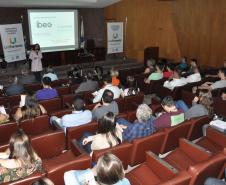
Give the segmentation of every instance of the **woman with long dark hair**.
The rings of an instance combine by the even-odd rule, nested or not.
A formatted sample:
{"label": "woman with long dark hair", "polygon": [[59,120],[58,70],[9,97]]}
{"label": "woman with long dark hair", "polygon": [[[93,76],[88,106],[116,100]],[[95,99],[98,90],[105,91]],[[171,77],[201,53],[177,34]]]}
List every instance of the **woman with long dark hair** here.
{"label": "woman with long dark hair", "polygon": [[30,141],[28,137],[24,132],[23,130],[19,130],[11,136],[9,143],[9,149],[6,150],[6,152],[0,153],[0,184],[3,183],[14,181],[28,176],[38,170],[42,170],[42,164],[41,160],[32,147]]}

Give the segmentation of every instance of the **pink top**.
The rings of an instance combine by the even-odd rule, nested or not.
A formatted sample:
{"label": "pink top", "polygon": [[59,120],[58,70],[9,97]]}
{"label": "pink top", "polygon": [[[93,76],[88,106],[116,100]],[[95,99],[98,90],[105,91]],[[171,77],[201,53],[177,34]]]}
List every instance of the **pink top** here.
{"label": "pink top", "polygon": [[30,52],[29,59],[33,60],[32,61],[31,66],[31,71],[34,72],[42,71],[43,70],[42,63],[41,58],[42,60],[42,54],[40,50],[37,54],[36,51],[31,50],[33,51]]}

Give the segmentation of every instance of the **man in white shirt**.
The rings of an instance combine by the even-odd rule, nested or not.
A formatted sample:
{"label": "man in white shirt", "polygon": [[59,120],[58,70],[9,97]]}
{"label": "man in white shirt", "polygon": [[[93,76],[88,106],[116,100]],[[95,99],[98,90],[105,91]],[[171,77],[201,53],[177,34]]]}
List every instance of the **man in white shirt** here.
{"label": "man in white shirt", "polygon": [[171,90],[172,90],[176,87],[183,86],[187,84],[187,80],[184,78],[180,76],[180,72],[176,69],[174,69],[173,75],[173,79],[171,80],[165,81],[163,85],[165,87]]}
{"label": "man in white shirt", "polygon": [[53,124],[57,124],[55,125],[61,128],[64,129],[64,130],[66,134],[66,128],[69,127],[73,127],[85,124],[91,122],[92,118],[92,114],[90,110],[83,110],[85,109],[85,105],[84,101],[80,96],[76,97],[74,101],[72,107],[73,105],[74,110],[71,114],[67,114],[65,115],[61,118],[55,117],[57,116],[52,116],[50,119],[50,123]]}
{"label": "man in white shirt", "polygon": [[113,86],[112,84],[112,80],[110,75],[107,75],[103,77],[104,87],[101,89],[97,91],[96,91],[93,93],[91,94],[94,96],[93,103],[95,103],[100,102],[104,91],[107,89],[113,92],[114,96],[114,100],[115,99],[119,98],[121,94],[121,90],[116,86]]}
{"label": "man in white shirt", "polygon": [[192,74],[188,76],[187,77],[186,79],[187,83],[192,83],[201,81],[201,76],[199,71],[197,67],[196,66],[193,70],[193,74]]}

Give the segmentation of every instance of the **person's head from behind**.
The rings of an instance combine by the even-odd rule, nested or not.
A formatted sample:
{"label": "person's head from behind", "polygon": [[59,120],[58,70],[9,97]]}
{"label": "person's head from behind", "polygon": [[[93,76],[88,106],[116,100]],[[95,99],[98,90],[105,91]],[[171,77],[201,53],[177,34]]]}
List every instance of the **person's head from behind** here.
{"label": "person's head from behind", "polygon": [[98,184],[102,184],[109,185],[115,184],[121,180],[125,177],[125,175],[122,163],[119,158],[112,154],[108,153],[107,153],[103,155],[98,159],[96,167],[97,176],[97,180]]}
{"label": "person's head from behind", "polygon": [[74,106],[72,107],[76,110],[74,111],[83,111],[85,108],[85,103],[83,99],[81,98],[83,97],[77,96],[76,96],[72,106]]}
{"label": "person's head from behind", "polygon": [[165,97],[164,97],[161,103],[161,104],[163,108],[166,112],[172,112],[172,110],[174,110],[176,108],[175,105],[173,98],[171,96],[167,96]]}
{"label": "person's head from behind", "polygon": [[139,105],[136,111],[136,116],[139,122],[141,123],[145,123],[151,118],[152,112],[151,108],[146,104],[142,104],[140,105]]}
{"label": "person's head from behind", "polygon": [[54,185],[54,184],[50,179],[46,178],[41,178],[43,179],[40,179],[32,183],[32,185]]}
{"label": "person's head from behind", "polygon": [[218,70],[218,77],[222,80],[226,80],[226,69],[222,68]]}
{"label": "person's head from behind", "polygon": [[178,68],[174,68],[173,74],[173,78],[178,79],[182,78],[181,77],[181,72]]}
{"label": "person's head from behind", "polygon": [[193,67],[197,67],[198,65],[197,64],[197,60],[195,58],[191,58],[193,59],[190,59],[190,66]]}
{"label": "person's head from behind", "polygon": [[147,67],[152,68],[154,67],[156,63],[155,59],[151,58],[152,59],[148,59],[147,62]]}
{"label": "person's head from behind", "polygon": [[160,63],[157,63],[155,67],[157,72],[162,72],[164,67],[164,64]]}
{"label": "person's head from behind", "polygon": [[18,159],[22,160],[26,165],[26,163],[30,164],[34,163],[35,159],[35,153],[31,145],[30,141],[28,137],[22,129],[20,129],[12,135],[9,142],[9,149],[10,153],[9,158],[12,159]]}
{"label": "person's head from behind", "polygon": [[28,75],[29,72],[28,69],[24,68],[21,70],[21,74],[24,76]]}
{"label": "person's head from behind", "polygon": [[111,68],[110,75],[113,77],[118,77],[119,75],[119,71],[113,68],[112,70]]}
{"label": "person's head from behind", "polygon": [[47,77],[44,77],[42,80],[43,87],[45,88],[49,88],[51,84],[51,78]]}
{"label": "person's head from behind", "polygon": [[36,98],[35,94],[30,92],[30,93],[26,95],[25,101],[25,105],[26,106],[22,107],[23,114],[23,118],[33,118],[37,116],[41,115],[41,110],[40,110],[38,102]]}
{"label": "person's head from behind", "polygon": [[107,89],[103,92],[102,98],[102,102],[105,103],[109,104],[113,101],[114,97],[114,95],[112,91]]}
{"label": "person's head from behind", "polygon": [[16,76],[12,77],[10,77],[9,80],[9,82],[14,84],[18,84],[18,77]]}
{"label": "person's head from behind", "polygon": [[105,85],[110,84],[112,83],[112,79],[110,75],[104,75],[103,77],[103,81]]}

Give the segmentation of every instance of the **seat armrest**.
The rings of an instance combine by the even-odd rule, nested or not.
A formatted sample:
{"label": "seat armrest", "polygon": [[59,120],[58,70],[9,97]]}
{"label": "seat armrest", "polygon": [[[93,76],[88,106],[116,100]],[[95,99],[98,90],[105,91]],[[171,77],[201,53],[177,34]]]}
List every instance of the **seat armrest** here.
{"label": "seat armrest", "polygon": [[169,180],[170,179],[174,177],[179,173],[178,170],[162,159],[152,152],[151,151],[147,151],[149,152],[146,152],[146,162],[149,167],[153,172],[154,170],[155,174],[158,174],[161,179]]}
{"label": "seat armrest", "polygon": [[74,138],[71,142],[71,150],[75,156],[78,156],[82,154],[87,154],[87,153],[84,149],[80,147],[79,142],[75,139]]}
{"label": "seat armrest", "polygon": [[179,143],[179,148],[191,158],[196,162],[200,162],[208,159],[212,156],[212,153],[206,149],[188,140],[180,138]]}

